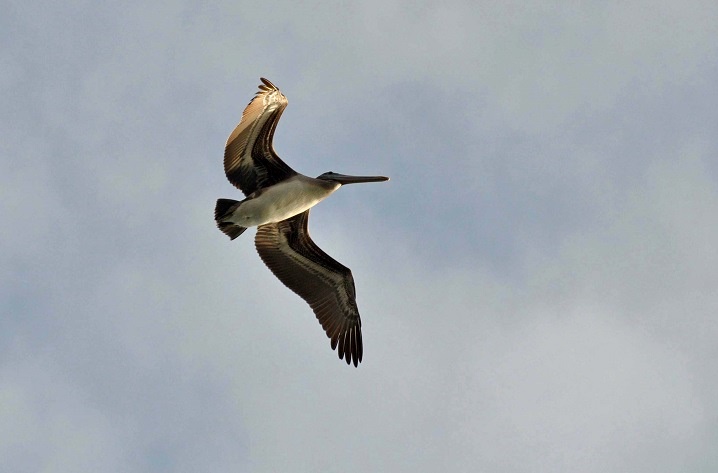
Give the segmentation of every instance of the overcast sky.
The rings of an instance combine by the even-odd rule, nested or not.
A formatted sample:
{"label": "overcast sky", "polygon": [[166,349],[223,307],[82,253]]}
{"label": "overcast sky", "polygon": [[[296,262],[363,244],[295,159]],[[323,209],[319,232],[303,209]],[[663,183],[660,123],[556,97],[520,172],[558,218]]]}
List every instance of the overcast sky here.
{"label": "overcast sky", "polygon": [[[0,471],[5,472],[489,472],[718,472],[718,5],[715,1],[555,2],[512,1],[224,2],[10,2],[0,16]],[[312,211],[311,232],[318,245],[353,270],[363,324],[365,359],[356,370],[338,359],[308,306],[267,271],[254,250],[252,229],[231,243],[213,224],[214,199],[243,196],[224,178],[223,146],[262,77],[270,78],[290,100],[275,135],[275,149],[295,170],[314,176],[327,171],[391,176],[389,183],[345,187]]]}

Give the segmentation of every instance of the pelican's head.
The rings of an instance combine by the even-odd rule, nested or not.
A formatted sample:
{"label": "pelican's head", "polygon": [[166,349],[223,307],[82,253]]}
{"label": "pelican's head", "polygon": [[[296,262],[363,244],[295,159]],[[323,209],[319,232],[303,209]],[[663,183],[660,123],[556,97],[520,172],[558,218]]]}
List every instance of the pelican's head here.
{"label": "pelican's head", "polygon": [[358,176],[346,175],[333,172],[329,171],[317,177],[317,179],[336,182],[342,185],[356,183],[376,182],[380,182],[389,180],[389,177],[379,176]]}

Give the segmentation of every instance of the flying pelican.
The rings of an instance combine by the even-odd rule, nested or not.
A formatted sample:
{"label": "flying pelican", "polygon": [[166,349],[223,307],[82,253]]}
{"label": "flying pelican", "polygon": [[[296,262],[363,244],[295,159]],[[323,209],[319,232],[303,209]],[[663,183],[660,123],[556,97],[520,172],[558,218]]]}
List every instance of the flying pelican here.
{"label": "flying pelican", "polygon": [[224,157],[224,168],[228,180],[245,194],[245,200],[218,199],[215,208],[215,218],[218,228],[233,240],[251,226],[258,226],[255,238],[256,249],[264,263],[281,282],[308,303],[331,341],[331,349],[338,349],[338,357],[357,367],[363,356],[361,322],[355,298],[355,287],[351,271],[320,249],[309,236],[308,225],[309,209],[327,197],[344,184],[387,181],[389,177],[377,176],[352,176],[329,172],[313,178],[297,173],[281,160],[275,152],[272,143],[275,128],[288,102],[278,88],[267,79],[262,78],[259,90],[244,110],[241,120],[227,140]]}

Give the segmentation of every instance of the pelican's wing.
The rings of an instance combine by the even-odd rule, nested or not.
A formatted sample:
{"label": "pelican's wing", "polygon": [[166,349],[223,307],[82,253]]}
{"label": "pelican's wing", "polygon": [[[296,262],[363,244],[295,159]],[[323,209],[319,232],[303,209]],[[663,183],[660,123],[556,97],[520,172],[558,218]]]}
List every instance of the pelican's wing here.
{"label": "pelican's wing", "polygon": [[332,349],[338,348],[338,356],[357,366],[362,359],[363,349],[361,330],[361,322],[355,299],[355,288],[351,271],[321,250],[310,238],[307,228],[309,210],[281,222],[259,226],[255,239],[256,248],[261,258],[278,279],[307,302],[311,307],[331,342]]}
{"label": "pelican's wing", "polygon": [[272,141],[275,129],[281,115],[287,105],[288,101],[278,88],[265,78],[261,78],[262,83],[256,95],[245,108],[240,122],[229,137],[226,145],[224,157],[224,167],[227,178],[247,196],[259,189],[273,185],[295,174],[293,170],[278,157],[273,148]]}

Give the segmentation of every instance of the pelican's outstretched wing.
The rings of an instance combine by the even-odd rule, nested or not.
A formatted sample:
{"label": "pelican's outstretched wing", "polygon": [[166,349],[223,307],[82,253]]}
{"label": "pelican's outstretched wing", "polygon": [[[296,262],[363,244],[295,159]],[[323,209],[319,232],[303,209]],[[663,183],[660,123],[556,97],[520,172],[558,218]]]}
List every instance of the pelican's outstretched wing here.
{"label": "pelican's outstretched wing", "polygon": [[229,137],[226,145],[224,159],[224,167],[227,178],[247,196],[259,189],[273,185],[295,174],[293,170],[278,157],[273,148],[272,142],[274,131],[281,115],[288,103],[286,98],[277,87],[265,78],[261,78],[262,83],[256,95],[245,108],[240,122]]}
{"label": "pelican's outstretched wing", "polygon": [[356,367],[362,359],[363,349],[361,329],[361,322],[355,298],[355,288],[351,271],[321,250],[310,238],[307,227],[309,210],[283,221],[259,226],[255,239],[256,248],[261,258],[278,279],[307,302],[311,307],[331,342],[332,349],[338,348],[338,355],[349,364],[353,362]]}

